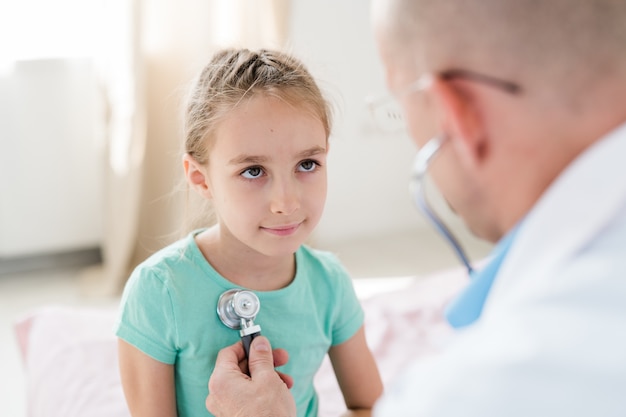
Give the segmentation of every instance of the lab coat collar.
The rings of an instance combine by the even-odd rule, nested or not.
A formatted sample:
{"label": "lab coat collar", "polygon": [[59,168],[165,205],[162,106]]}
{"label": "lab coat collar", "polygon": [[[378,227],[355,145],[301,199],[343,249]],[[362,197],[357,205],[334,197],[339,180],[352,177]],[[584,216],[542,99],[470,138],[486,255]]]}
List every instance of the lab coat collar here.
{"label": "lab coat collar", "polygon": [[494,281],[513,241],[518,227],[516,227],[500,240],[491,253],[486,264],[479,269],[474,269],[470,276],[471,280],[468,284],[447,307],[444,314],[447,321],[454,328],[458,329],[469,325],[475,322],[480,316]]}

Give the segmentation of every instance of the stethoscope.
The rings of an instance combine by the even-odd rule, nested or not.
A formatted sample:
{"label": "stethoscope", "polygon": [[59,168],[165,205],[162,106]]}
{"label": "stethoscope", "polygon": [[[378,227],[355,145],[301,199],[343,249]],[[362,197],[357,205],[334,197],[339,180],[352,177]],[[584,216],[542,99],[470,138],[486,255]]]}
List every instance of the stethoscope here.
{"label": "stethoscope", "polygon": [[261,327],[253,322],[260,309],[260,301],[256,294],[251,291],[242,289],[230,289],[221,294],[218,300],[217,309],[217,313],[223,324],[232,329],[238,330],[242,341],[246,357],[249,356],[250,345],[253,339],[261,334]]}
{"label": "stethoscope", "polygon": [[448,242],[461,262],[462,262],[470,275],[474,272],[468,257],[457,239],[431,207],[426,198],[424,187],[424,181],[428,168],[430,162],[440,149],[447,137],[442,135],[434,137],[423,146],[416,155],[413,165],[410,186],[410,190],[414,203],[435,228]]}

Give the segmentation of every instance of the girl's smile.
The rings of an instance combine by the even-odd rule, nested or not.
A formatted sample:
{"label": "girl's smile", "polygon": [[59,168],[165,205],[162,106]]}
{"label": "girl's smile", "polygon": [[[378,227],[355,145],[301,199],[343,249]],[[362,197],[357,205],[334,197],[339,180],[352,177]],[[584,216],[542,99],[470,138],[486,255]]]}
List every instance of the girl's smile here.
{"label": "girl's smile", "polygon": [[271,234],[278,236],[289,236],[295,234],[298,229],[302,223],[302,222],[299,223],[282,226],[266,227],[262,226],[261,229]]}

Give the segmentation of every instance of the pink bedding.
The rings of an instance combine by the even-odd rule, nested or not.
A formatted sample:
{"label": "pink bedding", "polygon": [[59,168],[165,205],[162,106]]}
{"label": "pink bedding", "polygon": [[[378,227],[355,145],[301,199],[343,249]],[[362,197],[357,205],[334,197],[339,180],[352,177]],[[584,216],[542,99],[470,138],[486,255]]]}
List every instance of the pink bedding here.
{"label": "pink bedding", "polygon": [[[22,354],[27,383],[28,417],[128,417],[117,369],[116,340],[112,332],[116,308],[50,306],[35,311],[15,323],[15,331]],[[363,299],[367,339],[378,363],[385,384],[391,380],[407,361],[435,354],[452,333],[442,318],[442,311],[445,304],[465,281],[465,275],[461,268],[413,280],[407,286]],[[320,416],[335,416],[346,410],[330,364],[326,359],[315,380],[320,397]],[[354,282],[358,290],[359,280]]]}

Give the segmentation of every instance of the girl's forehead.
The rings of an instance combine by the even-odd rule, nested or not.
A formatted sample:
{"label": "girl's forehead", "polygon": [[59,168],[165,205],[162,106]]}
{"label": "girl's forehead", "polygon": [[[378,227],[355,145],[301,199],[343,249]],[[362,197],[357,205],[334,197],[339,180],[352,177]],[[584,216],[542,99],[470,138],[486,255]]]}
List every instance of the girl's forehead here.
{"label": "girl's forehead", "polygon": [[305,106],[295,106],[279,98],[259,95],[251,98],[241,103],[220,122],[213,139],[212,152],[219,153],[225,152],[236,153],[245,150],[258,153],[285,152],[289,151],[296,152],[314,147],[326,147],[326,132],[323,123],[317,115]]}

